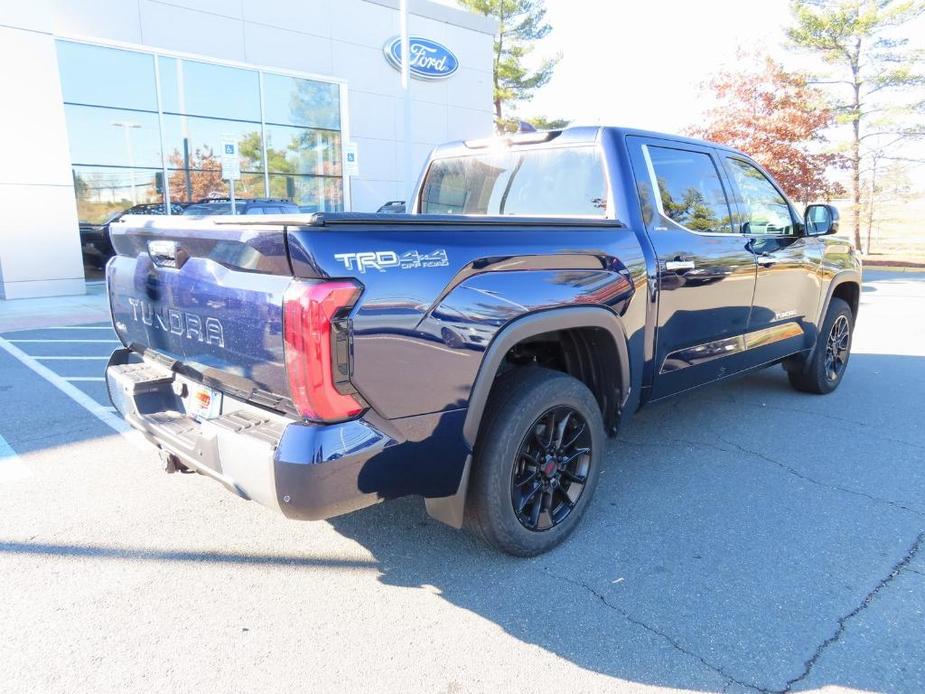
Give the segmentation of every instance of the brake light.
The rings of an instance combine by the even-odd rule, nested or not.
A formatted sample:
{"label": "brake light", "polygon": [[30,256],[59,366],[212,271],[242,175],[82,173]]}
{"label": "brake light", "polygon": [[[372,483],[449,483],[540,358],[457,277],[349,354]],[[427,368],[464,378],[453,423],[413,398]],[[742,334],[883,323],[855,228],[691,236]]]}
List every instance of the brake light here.
{"label": "brake light", "polygon": [[335,421],[347,419],[360,413],[364,408],[355,398],[338,390],[335,384],[335,361],[333,324],[336,318],[346,313],[360,295],[360,287],[349,281],[338,281],[311,283],[294,281],[287,289],[284,298],[283,326],[286,364],[293,403],[302,416],[316,421]]}

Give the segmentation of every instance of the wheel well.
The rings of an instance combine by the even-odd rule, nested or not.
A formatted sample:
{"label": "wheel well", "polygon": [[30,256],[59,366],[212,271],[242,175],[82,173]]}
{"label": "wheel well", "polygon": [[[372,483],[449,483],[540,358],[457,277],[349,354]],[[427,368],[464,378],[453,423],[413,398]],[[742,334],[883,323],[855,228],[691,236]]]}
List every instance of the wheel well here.
{"label": "wheel well", "polygon": [[854,282],[847,281],[836,286],[833,292],[832,296],[842,299],[848,304],[852,311],[853,316],[857,316],[859,304],[860,292],[860,288],[858,284]]}
{"label": "wheel well", "polygon": [[614,432],[619,418],[619,404],[623,386],[619,367],[620,355],[613,337],[607,330],[596,327],[581,327],[549,332],[529,337],[519,342],[507,351],[494,381],[514,369],[534,365],[567,373],[583,382],[593,393],[601,410],[606,430],[610,433]]}

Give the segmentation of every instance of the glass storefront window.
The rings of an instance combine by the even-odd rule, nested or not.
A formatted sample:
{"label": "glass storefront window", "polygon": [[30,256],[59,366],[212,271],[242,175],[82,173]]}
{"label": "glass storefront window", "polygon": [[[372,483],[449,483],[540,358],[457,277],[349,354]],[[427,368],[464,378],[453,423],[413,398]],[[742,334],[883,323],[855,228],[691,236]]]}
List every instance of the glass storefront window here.
{"label": "glass storefront window", "polygon": [[328,212],[343,211],[344,207],[342,179],[300,175],[290,175],[270,174],[269,178],[270,186],[270,197],[290,199],[299,206],[302,212],[316,212],[323,211]]}
{"label": "glass storefront window", "polygon": [[59,66],[64,102],[153,111],[157,112],[157,100],[153,56],[145,53],[62,41],[58,41],[57,46]]}
{"label": "glass storefront window", "polygon": [[257,71],[195,61],[159,56],[159,72],[162,102],[162,110],[166,113],[206,116],[259,122],[261,117],[260,110],[259,78]]}
{"label": "glass storefront window", "polygon": [[226,139],[232,139],[238,143],[240,169],[244,172],[263,172],[263,156],[260,124],[207,118],[170,115],[164,115],[164,136],[167,164],[168,168],[220,169],[221,159],[221,144]]}
{"label": "glass storefront window", "polygon": [[135,167],[149,167],[160,168],[162,164],[158,115],[152,113],[66,104],[65,114],[69,136],[71,162],[75,165],[82,164]]}
{"label": "glass storefront window", "polygon": [[340,105],[338,85],[280,75],[264,73],[264,95],[265,121],[270,123],[336,130],[340,130]]}
{"label": "glass storefront window", "polygon": [[79,219],[82,223],[101,224],[136,204],[163,202],[161,172],[148,169],[114,168],[93,166],[74,166],[73,171],[74,185]]}
{"label": "glass storefront window", "polygon": [[[222,179],[218,169],[211,170],[168,170],[168,175],[170,198],[172,202],[189,203],[211,198],[221,198],[228,197],[230,193],[228,182]],[[250,198],[262,198],[266,196],[264,174],[242,174],[241,179],[235,182],[235,194],[237,199]]]}
{"label": "glass storefront window", "polygon": [[309,174],[331,176],[340,176],[342,171],[340,133],[323,130],[315,130],[273,125],[266,125],[268,170],[273,173]]}
{"label": "glass storefront window", "polygon": [[[304,211],[342,211],[344,207],[340,105],[340,85],[204,61],[58,40],[57,47],[77,206],[82,228],[102,224],[130,208],[143,209],[149,214],[182,213],[183,204],[229,196],[229,183],[221,178],[221,144],[229,138],[238,143],[241,178],[235,185],[236,198],[289,198]],[[167,192],[172,205],[164,205]]]}

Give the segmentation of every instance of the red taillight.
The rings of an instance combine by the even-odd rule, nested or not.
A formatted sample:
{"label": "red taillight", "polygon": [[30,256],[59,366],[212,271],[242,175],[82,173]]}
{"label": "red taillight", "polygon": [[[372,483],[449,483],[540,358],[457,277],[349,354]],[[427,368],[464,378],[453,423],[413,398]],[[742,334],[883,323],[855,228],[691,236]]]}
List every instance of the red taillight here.
{"label": "red taillight", "polygon": [[358,285],[348,281],[336,281],[316,283],[305,283],[296,281],[285,292],[283,325],[286,363],[293,403],[301,415],[312,420],[325,421],[343,420],[359,414],[364,408],[351,395],[342,393],[335,387],[334,360],[332,336],[332,323],[337,316],[352,306],[360,292]]}

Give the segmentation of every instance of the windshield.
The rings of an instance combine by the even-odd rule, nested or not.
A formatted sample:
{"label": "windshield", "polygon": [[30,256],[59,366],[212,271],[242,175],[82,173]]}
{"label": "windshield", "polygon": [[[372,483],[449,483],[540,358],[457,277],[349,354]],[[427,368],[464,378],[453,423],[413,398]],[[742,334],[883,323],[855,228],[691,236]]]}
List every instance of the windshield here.
{"label": "windshield", "polygon": [[458,157],[434,160],[429,169],[421,192],[421,212],[427,214],[529,215],[605,217],[607,203],[607,187],[600,155],[596,146],[583,147],[493,151]]}

